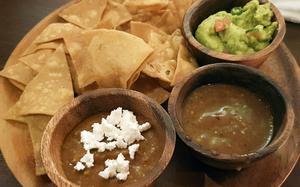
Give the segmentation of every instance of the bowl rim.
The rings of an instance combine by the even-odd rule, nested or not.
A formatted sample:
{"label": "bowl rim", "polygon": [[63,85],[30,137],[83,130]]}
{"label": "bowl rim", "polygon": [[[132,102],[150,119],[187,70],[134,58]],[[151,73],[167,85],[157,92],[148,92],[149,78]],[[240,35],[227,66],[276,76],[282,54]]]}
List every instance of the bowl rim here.
{"label": "bowl rim", "polygon": [[210,49],[199,42],[196,39],[190,28],[190,21],[192,17],[195,13],[201,6],[206,0],[196,0],[189,8],[186,12],[183,21],[183,35],[186,41],[187,42],[198,50],[207,55],[221,60],[232,61],[250,61],[261,58],[262,57],[266,55],[271,53],[273,51],[279,46],[283,39],[286,32],[286,26],[284,18],[278,9],[273,3],[269,2],[271,6],[271,10],[273,11],[275,17],[278,24],[277,32],[271,43],[265,48],[259,51],[252,54],[239,55],[226,53],[222,52],[218,52],[214,50]]}
{"label": "bowl rim", "polygon": [[[63,186],[73,186],[75,187],[80,186],[67,179],[64,175],[59,172],[56,166],[51,155],[52,149],[53,134],[56,129],[64,116],[67,115],[70,110],[78,107],[83,102],[88,99],[99,97],[107,95],[121,95],[125,97],[130,97],[142,101],[145,105],[149,105],[150,108],[155,108],[156,112],[162,119],[160,125],[164,125],[165,137],[165,141],[164,148],[160,157],[157,163],[164,163],[162,164],[156,164],[152,171],[149,177],[143,180],[146,186],[149,185],[159,177],[167,167],[171,160],[175,149],[176,139],[176,132],[174,126],[170,117],[166,111],[157,102],[145,95],[139,92],[132,90],[120,88],[103,88],[89,91],[73,99],[72,101],[61,108],[58,111],[51,119],[46,128],[43,134],[41,146],[41,153],[44,166],[46,170],[47,174],[51,180],[53,182],[57,185],[61,184]],[[128,185],[131,186],[140,186],[136,183]],[[153,172],[153,170],[157,172]]]}
{"label": "bowl rim", "polygon": [[[261,158],[275,151],[283,145],[288,139],[293,129],[294,123],[294,113],[292,105],[289,97],[285,93],[272,79],[268,77],[258,70],[254,68],[243,65],[223,62],[224,63],[211,64],[200,67],[195,70],[182,81],[175,86],[172,91],[169,99],[168,110],[176,130],[177,134],[184,143],[193,150],[205,157],[208,158],[226,163],[235,163],[250,162],[259,158]],[[194,78],[206,73],[207,70],[219,68],[225,68],[235,68],[240,71],[246,71],[257,76],[261,77],[269,83],[279,94],[282,98],[286,108],[286,111],[283,118],[283,122],[279,125],[284,126],[284,127],[280,134],[276,135],[276,139],[271,141],[268,145],[261,149],[258,149],[256,152],[242,155],[238,154],[227,154],[219,153],[215,154],[214,152],[204,148],[193,142],[187,137],[182,127],[182,122],[178,119],[177,114],[177,110],[179,106],[178,99],[183,87],[185,87],[187,82]],[[197,82],[197,79],[193,80]]]}

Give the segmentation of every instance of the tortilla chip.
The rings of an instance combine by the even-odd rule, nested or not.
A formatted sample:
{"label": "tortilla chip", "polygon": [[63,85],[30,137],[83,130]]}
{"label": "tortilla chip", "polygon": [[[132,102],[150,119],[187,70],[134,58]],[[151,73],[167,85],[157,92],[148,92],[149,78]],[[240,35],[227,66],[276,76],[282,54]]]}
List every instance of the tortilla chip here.
{"label": "tortilla chip", "polygon": [[143,67],[143,63],[148,56],[152,53],[153,49],[141,39],[135,36],[121,31],[101,29],[102,30],[98,30],[98,34],[93,38],[89,46],[88,45],[88,50],[92,57],[93,68],[96,73],[96,81],[100,87],[114,87],[129,88],[133,82],[137,79],[139,74]]}
{"label": "tortilla chip", "polygon": [[184,77],[190,73],[195,69],[198,67],[196,60],[193,58],[185,46],[183,44],[181,45],[180,45],[178,53],[176,69],[174,75],[171,86],[172,85],[174,85],[182,80],[183,80]]}
{"label": "tortilla chip", "polygon": [[[131,21],[130,24],[130,33],[143,39],[145,42],[149,43],[149,42],[151,38],[151,33],[155,33],[161,42],[162,43],[168,40],[169,38],[169,37],[166,33],[154,26],[150,24],[141,22],[133,21]],[[151,46],[154,47],[156,46]]]}
{"label": "tortilla chip", "polygon": [[154,10],[159,10],[167,6],[169,0],[125,0],[124,5],[128,7],[132,12],[135,12],[141,9]]}
{"label": "tortilla chip", "polygon": [[[21,57],[29,55],[34,53],[38,51],[38,50],[49,49],[55,50],[58,47],[63,44],[63,40],[55,40],[55,41],[44,43],[34,43],[34,42],[22,53]],[[67,53],[67,50],[65,50],[65,53]]]}
{"label": "tortilla chip", "polygon": [[95,28],[99,23],[103,13],[107,5],[107,0],[82,0],[77,3],[71,5],[63,10],[62,11],[59,15],[61,17],[67,21],[74,24],[87,29],[91,28]]}
{"label": "tortilla chip", "polygon": [[64,36],[81,31],[81,29],[75,25],[74,25],[70,23],[53,23],[49,25],[42,31],[42,33],[35,39],[34,43],[43,43],[53,41],[59,39],[63,39],[64,37]]}
{"label": "tortilla chip", "polygon": [[19,62],[19,63],[5,67],[0,73],[0,76],[17,82],[25,86],[26,85],[35,77],[36,73],[34,70],[33,70],[28,66],[22,62]]}
{"label": "tortilla chip", "polygon": [[38,72],[42,69],[46,62],[48,58],[52,55],[54,50],[50,49],[42,49],[44,50],[39,50],[35,53],[22,57],[19,60],[37,72]]}
{"label": "tortilla chip", "polygon": [[168,9],[164,11],[163,10],[162,16],[161,14],[160,19],[153,19],[149,21],[149,23],[159,28],[163,31],[169,34],[170,34],[175,31],[175,30],[181,26],[179,21],[177,15],[172,12],[172,11]]}
{"label": "tortilla chip", "polygon": [[164,103],[169,97],[170,93],[166,90],[161,87],[155,80],[149,77],[144,75],[143,77],[142,74],[132,86],[131,89],[138,91],[144,94],[153,99],[160,104]]}
{"label": "tortilla chip", "polygon": [[175,72],[176,66],[177,53],[178,53],[179,46],[183,41],[183,39],[180,30],[176,30],[172,35],[168,37],[169,39],[165,42],[161,40],[161,36],[155,33],[151,32],[150,33],[149,45],[154,47],[153,48],[155,49],[151,56],[146,60],[146,65],[144,69],[143,68],[143,73],[153,78],[157,78],[167,83],[171,84]]}
{"label": "tortilla chip", "polygon": [[18,115],[43,114],[48,115],[52,115],[62,106],[68,102],[72,99],[74,95],[73,93],[72,82],[68,66],[62,46],[59,47],[47,61],[45,65],[39,73],[26,87],[23,93],[17,103],[21,104],[20,105],[20,110]]}
{"label": "tortilla chip", "polygon": [[177,10],[177,13],[179,17],[180,23],[182,23],[184,16],[188,8],[192,5],[193,1],[194,0],[173,0],[173,2]]}
{"label": "tortilla chip", "polygon": [[98,26],[96,27],[99,28],[115,29],[119,26],[131,20],[132,18],[131,14],[130,13],[124,5],[109,0],[107,6],[105,10],[102,18]]}
{"label": "tortilla chip", "polygon": [[41,142],[43,134],[44,131],[46,127],[52,116],[44,115],[29,115],[25,117],[25,120],[28,126],[32,142],[33,147],[33,151],[35,160],[35,172],[37,176],[41,175],[46,174],[46,172],[42,161],[41,154]]}
{"label": "tortilla chip", "polygon": [[17,88],[21,90],[22,91],[25,89],[26,85],[20,83],[14,80],[10,79],[9,78],[9,82]]}
{"label": "tortilla chip", "polygon": [[23,116],[19,115],[20,113],[21,108],[21,104],[20,102],[16,102],[12,107],[11,106],[5,115],[4,115],[3,119],[8,120],[14,121],[22,123],[26,123],[25,118]]}
{"label": "tortilla chip", "polygon": [[90,42],[95,35],[97,35],[98,31],[96,30],[92,30],[90,31],[85,31],[80,34],[71,35],[65,38],[65,41],[66,47],[70,54],[71,59],[70,68],[72,75],[74,83],[74,87],[76,91],[80,93],[85,87],[95,82],[94,76],[94,72],[91,61],[92,61],[90,53],[86,50]]}

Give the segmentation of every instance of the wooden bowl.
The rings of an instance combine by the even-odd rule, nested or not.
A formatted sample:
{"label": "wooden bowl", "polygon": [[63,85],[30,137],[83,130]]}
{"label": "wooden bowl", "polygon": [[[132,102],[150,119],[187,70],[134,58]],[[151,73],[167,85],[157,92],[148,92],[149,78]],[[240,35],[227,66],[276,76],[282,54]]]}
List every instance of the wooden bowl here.
{"label": "wooden bowl", "polygon": [[[294,114],[293,109],[289,100],[275,83],[263,74],[253,68],[250,68],[246,66],[235,64],[221,63],[204,66],[196,70],[183,81],[174,87],[169,100],[168,110],[175,126],[177,133],[186,145],[190,147],[198,158],[205,163],[212,166],[223,169],[240,169],[249,166],[250,163],[266,156],[276,150],[286,142],[293,128],[294,120]],[[196,88],[202,85],[211,84],[215,83],[221,83],[234,85],[246,88],[248,90],[258,94],[264,98],[270,104],[274,121],[274,130],[272,138],[269,144],[264,148],[259,150],[254,153],[243,155],[231,154],[233,155],[215,153],[214,151],[204,150],[197,144],[193,143],[189,137],[185,133],[182,127],[184,125],[182,121],[182,108],[185,98]]]}
{"label": "wooden bowl", "polygon": [[43,162],[49,178],[58,186],[78,186],[67,179],[62,168],[61,159],[61,148],[65,138],[75,127],[78,124],[87,118],[101,112],[108,112],[118,107],[122,107],[132,111],[136,114],[142,115],[151,122],[162,126],[165,133],[165,141],[160,145],[164,146],[164,150],[159,161],[157,162],[155,167],[148,176],[141,180],[137,186],[146,186],[151,184],[164,170],[168,164],[172,156],[174,150],[176,139],[176,135],[174,127],[170,118],[166,111],[161,106],[151,99],[140,93],[135,91],[122,89],[115,89],[101,89],[89,92],[76,98],[69,104],[58,111],[49,123],[43,135],[41,151]]}
{"label": "wooden bowl", "polygon": [[[286,27],[285,23],[284,18],[276,7],[271,3],[271,8],[274,14],[274,18],[272,18],[278,22],[278,28],[277,32],[273,35],[273,40],[270,45],[260,51],[253,54],[247,55],[236,55],[219,52],[210,49],[206,47],[199,42],[195,39],[194,34],[199,24],[205,19],[211,15],[219,11],[223,10],[227,10],[227,11],[236,6],[242,6],[246,4],[249,0],[238,0],[240,1],[232,0],[221,1],[219,0],[198,0],[188,9],[185,15],[183,23],[183,34],[186,40],[188,48],[191,52],[197,59],[200,64],[204,64],[222,62],[228,62],[239,63],[253,67],[257,67],[261,65],[268,57],[279,45],[282,41],[284,37],[286,31]],[[266,1],[260,0],[262,3]]]}

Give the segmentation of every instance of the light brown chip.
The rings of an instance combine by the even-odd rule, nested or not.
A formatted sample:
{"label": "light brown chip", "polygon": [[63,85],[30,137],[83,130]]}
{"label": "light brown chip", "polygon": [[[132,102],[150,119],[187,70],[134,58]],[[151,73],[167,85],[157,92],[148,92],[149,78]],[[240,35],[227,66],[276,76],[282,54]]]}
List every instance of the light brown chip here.
{"label": "light brown chip", "polygon": [[107,5],[107,0],[82,0],[77,3],[71,5],[63,10],[59,15],[61,17],[67,21],[74,24],[86,29],[95,28],[99,23],[103,13]]}
{"label": "light brown chip", "polygon": [[77,26],[70,23],[53,23],[49,25],[42,31],[42,32],[34,41],[34,43],[41,43],[50,42],[56,40],[65,38],[64,37],[64,36],[72,34],[72,33],[81,32],[81,28],[80,28]]}
{"label": "light brown chip", "polygon": [[0,73],[0,77],[1,76],[10,80],[16,81],[17,82],[25,86],[26,85],[35,77],[36,73],[34,70],[33,70],[28,66],[22,62],[19,62],[19,63],[5,67]]}
{"label": "light brown chip", "polygon": [[116,29],[119,26],[131,20],[132,18],[132,17],[130,13],[125,6],[119,3],[115,2],[112,1],[112,0],[108,0],[108,4],[105,10],[102,18],[98,26],[96,27],[99,28]]}
{"label": "light brown chip", "polygon": [[[143,39],[145,42],[149,43],[149,42],[151,39],[151,34],[155,33],[157,38],[157,39],[161,41],[160,43],[162,43],[166,41],[170,38],[166,33],[154,26],[150,24],[136,21],[131,21],[130,24],[130,33]],[[154,47],[156,46],[151,46]]]}
{"label": "light brown chip", "polygon": [[47,173],[46,172],[42,161],[40,149],[41,147],[41,141],[43,133],[46,127],[52,116],[44,115],[29,115],[24,117],[29,129],[30,135],[32,141],[34,157],[35,161],[35,172],[37,176],[43,175]]}
{"label": "light brown chip", "polygon": [[9,78],[9,82],[16,87],[22,91],[24,90],[26,85],[20,83],[14,80],[10,79]]}
{"label": "light brown chip", "polygon": [[182,23],[183,19],[184,16],[188,8],[192,5],[193,1],[194,0],[173,0],[173,2],[177,10],[177,13],[179,17],[180,23]]}
{"label": "light brown chip", "polygon": [[69,36],[65,38],[65,41],[66,47],[70,54],[71,60],[71,62],[70,67],[74,83],[75,90],[78,92],[82,92],[79,90],[84,90],[85,87],[95,82],[94,70],[91,61],[92,61],[90,53],[86,50],[90,42],[94,36],[98,34],[98,30],[92,30],[90,31],[85,31],[80,34],[70,35]]}
{"label": "light brown chip", "polygon": [[176,60],[179,46],[182,42],[182,38],[180,30],[176,31],[170,36],[168,41],[166,41],[162,44],[161,45],[161,40],[159,38],[160,36],[155,33],[151,32],[150,37],[149,44],[150,46],[154,46],[154,51],[150,57],[146,60],[146,65],[144,69],[143,68],[143,73],[151,77],[160,79],[160,80],[170,84],[172,82],[176,67]]}
{"label": "light brown chip", "polygon": [[6,114],[3,117],[3,119],[7,120],[16,121],[22,123],[26,123],[25,118],[23,116],[19,115],[20,113],[21,108],[21,104],[20,102],[16,102],[12,107],[10,107]]}
{"label": "light brown chip", "polygon": [[152,10],[157,11],[155,10],[159,10],[167,6],[169,1],[170,0],[125,0],[124,3],[124,5],[128,7],[131,10],[129,11],[135,12],[141,9]]}
{"label": "light brown chip", "polygon": [[53,115],[59,108],[73,99],[74,95],[73,93],[72,82],[70,75],[69,69],[62,46],[59,47],[47,61],[45,65],[39,73],[26,87],[23,93],[17,103],[20,107],[19,113],[18,115],[43,114],[48,115]]}
{"label": "light brown chip", "polygon": [[131,89],[138,91],[144,94],[158,102],[160,104],[164,103],[169,97],[170,93],[166,90],[161,87],[156,80],[147,76],[143,75],[142,74],[132,86]]}
{"label": "light brown chip", "polygon": [[101,29],[102,30],[98,30],[98,34],[92,39],[90,45],[88,46],[88,50],[90,53],[92,58],[93,68],[95,72],[95,79],[100,87],[116,87],[129,88],[133,82],[137,79],[140,72],[142,70],[145,59],[152,53],[153,49],[146,43],[142,39],[130,34],[121,31]]}
{"label": "light brown chip", "polygon": [[53,54],[54,50],[50,49],[41,49],[43,50],[38,50],[38,51],[34,53],[20,58],[19,60],[28,66],[32,69],[38,72],[42,69],[46,62],[49,57]]}
{"label": "light brown chip", "polygon": [[[55,41],[44,43],[34,43],[34,42],[23,52],[21,56],[26,56],[34,53],[38,51],[38,50],[49,49],[55,50],[58,47],[63,44],[63,40],[55,40]],[[67,50],[65,50],[65,53],[67,53]]]}
{"label": "light brown chip", "polygon": [[179,20],[176,16],[171,10],[167,9],[167,10],[162,11],[162,13],[159,19],[152,19],[148,22],[151,24],[159,28],[163,31],[169,34],[170,34],[175,31],[175,30],[181,26]]}
{"label": "light brown chip", "polygon": [[182,43],[179,48],[177,60],[176,70],[175,71],[173,80],[171,85],[174,85],[182,80],[183,80],[184,77],[190,73],[195,69],[198,67],[196,60],[193,58],[187,49]]}

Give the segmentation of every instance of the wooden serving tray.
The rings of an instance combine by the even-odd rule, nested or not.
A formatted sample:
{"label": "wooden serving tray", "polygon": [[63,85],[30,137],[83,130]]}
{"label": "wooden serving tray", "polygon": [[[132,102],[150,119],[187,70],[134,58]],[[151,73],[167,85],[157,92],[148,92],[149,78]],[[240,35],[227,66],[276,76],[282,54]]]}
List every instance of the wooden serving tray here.
{"label": "wooden serving tray", "polygon": [[[154,185],[157,186],[216,186],[220,185],[225,186],[277,186],[281,185],[293,168],[297,161],[300,154],[300,147],[299,143],[300,137],[300,98],[300,70],[294,58],[283,43],[280,46],[259,69],[272,78],[280,85],[293,104],[295,115],[295,122],[294,129],[287,143],[274,153],[261,160],[254,163],[248,168],[241,171],[222,171],[206,166],[194,158],[190,153],[187,147],[178,138],[175,151],[172,160],[164,173],[159,178]],[[0,119],[0,148],[8,166],[20,183],[24,186],[53,186],[51,182],[46,176],[36,177],[34,173],[34,161],[31,141],[28,129],[26,125],[18,124],[12,124]],[[6,65],[16,63],[19,56],[45,27],[51,23],[61,21],[57,14],[61,9],[76,1],[72,1],[48,15],[25,36],[15,49],[9,58]],[[4,79],[0,77],[0,117],[15,103],[21,93]]]}

